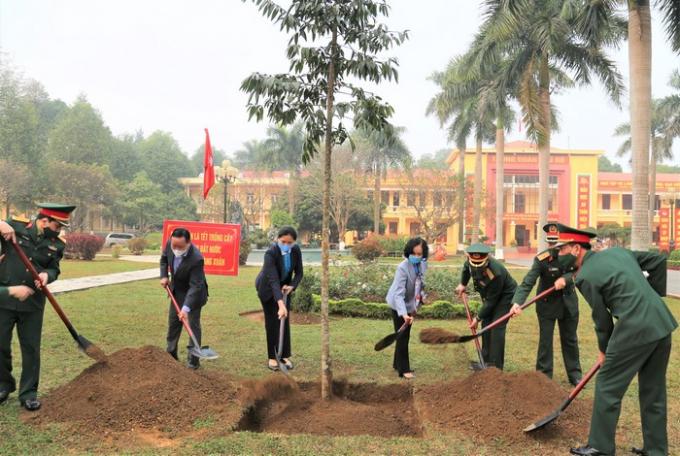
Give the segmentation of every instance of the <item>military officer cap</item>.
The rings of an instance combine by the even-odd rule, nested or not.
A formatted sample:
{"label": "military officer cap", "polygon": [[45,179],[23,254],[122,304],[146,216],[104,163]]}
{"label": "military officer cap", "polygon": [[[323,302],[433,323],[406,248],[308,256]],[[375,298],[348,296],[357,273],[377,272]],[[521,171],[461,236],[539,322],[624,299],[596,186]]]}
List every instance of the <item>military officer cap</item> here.
{"label": "military officer cap", "polygon": [[40,209],[39,211],[39,215],[47,216],[56,221],[62,226],[69,227],[69,222],[68,224],[70,213],[77,207],[73,205],[67,205],[52,203],[37,203],[37,205]]}
{"label": "military officer cap", "polygon": [[471,245],[465,250],[468,255],[468,260],[471,266],[478,268],[482,267],[486,265],[488,261],[488,255],[491,251],[490,247],[484,244],[480,243],[476,243]]}
{"label": "military officer cap", "polygon": [[559,232],[556,247],[571,243],[590,244],[591,240],[597,236],[597,234],[589,231],[581,230],[557,223],[557,227]]}
{"label": "military officer cap", "polygon": [[559,236],[559,229],[558,227],[560,224],[556,222],[549,222],[543,226],[543,230],[546,234],[546,241],[549,243],[554,243],[558,242]]}

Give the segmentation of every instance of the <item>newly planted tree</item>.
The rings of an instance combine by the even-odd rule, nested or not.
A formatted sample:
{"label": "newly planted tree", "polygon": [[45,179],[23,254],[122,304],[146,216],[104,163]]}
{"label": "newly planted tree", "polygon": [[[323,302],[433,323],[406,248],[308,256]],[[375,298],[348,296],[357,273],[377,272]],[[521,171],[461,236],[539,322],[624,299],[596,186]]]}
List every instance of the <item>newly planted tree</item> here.
{"label": "newly planted tree", "polygon": [[290,125],[298,121],[302,123],[305,135],[302,155],[305,163],[319,151],[323,151],[323,167],[324,171],[322,225],[321,330],[321,394],[324,399],[330,398],[332,381],[328,315],[330,194],[332,177],[331,160],[333,146],[341,144],[350,137],[346,122],[352,122],[355,128],[382,131],[389,127],[388,120],[394,109],[379,97],[354,83],[363,80],[376,84],[384,81],[397,80],[397,61],[393,58],[381,58],[382,52],[400,44],[407,39],[407,32],[394,32],[378,21],[390,14],[386,0],[292,0],[288,9],[271,0],[252,0],[262,14],[290,35],[287,48],[287,56],[290,62],[289,73],[270,75],[255,73],[243,80],[241,89],[250,95],[247,108],[250,117],[261,121],[266,115],[271,122],[280,125]]}

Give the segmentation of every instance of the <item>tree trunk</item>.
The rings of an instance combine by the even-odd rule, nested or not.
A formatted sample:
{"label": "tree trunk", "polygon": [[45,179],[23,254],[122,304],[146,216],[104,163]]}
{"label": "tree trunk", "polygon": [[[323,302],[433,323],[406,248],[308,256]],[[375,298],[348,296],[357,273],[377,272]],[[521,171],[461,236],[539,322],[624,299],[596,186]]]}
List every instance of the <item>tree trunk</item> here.
{"label": "tree trunk", "polygon": [[504,213],[504,124],[503,113],[499,112],[497,121],[496,140],[496,225],[495,258],[503,261],[504,257],[503,247],[504,243],[503,219]]}
{"label": "tree trunk", "polygon": [[629,16],[628,29],[629,51],[631,144],[633,189],[632,194],[633,206],[632,215],[631,250],[648,250],[650,242],[649,217],[649,156],[651,128],[651,51],[652,38],[650,5],[648,0],[638,0],[635,4],[629,1]]}
{"label": "tree trunk", "polygon": [[[547,223],[550,193],[549,180],[549,172],[550,150],[551,126],[550,93],[550,81],[548,57],[546,54],[541,61],[541,66],[539,70],[539,98],[541,106],[541,117],[540,121],[543,130],[539,136],[539,142],[538,146],[539,152],[539,199],[538,230],[542,230],[542,227]],[[545,237],[537,233],[538,243],[537,247],[539,252],[547,248]]]}
{"label": "tree trunk", "polygon": [[297,187],[297,183],[299,180],[299,170],[297,167],[289,173],[288,198],[288,211],[289,215],[293,216],[295,212],[296,195]]}
{"label": "tree trunk", "polygon": [[[465,220],[465,185],[466,181],[465,174],[465,155],[466,147],[459,149],[459,167],[458,171],[460,180],[459,191],[459,213],[458,236],[458,242],[459,246],[463,246],[465,242],[464,236]],[[457,251],[459,250],[457,246]]]}
{"label": "tree trunk", "polygon": [[475,175],[473,197],[473,212],[472,243],[476,243],[479,242],[479,230],[481,214],[481,198],[482,176],[482,138],[480,133],[476,139],[475,166]]}
{"label": "tree trunk", "polygon": [[656,159],[657,155],[656,146],[653,139],[651,145],[652,150],[650,155],[649,166],[649,232],[652,233],[655,231],[654,223],[654,219],[656,206]]}
{"label": "tree trunk", "polygon": [[382,172],[379,159],[377,160],[374,167],[374,172],[373,207],[374,229],[374,234],[378,235],[380,233],[381,191],[381,174]]}
{"label": "tree trunk", "polygon": [[322,216],[322,264],[321,287],[321,395],[323,400],[329,400],[332,395],[332,376],[330,350],[329,317],[329,235],[330,228],[329,219],[332,172],[331,168],[332,148],[332,129],[334,96],[336,75],[334,60],[337,43],[337,31],[333,30],[330,46],[331,52],[331,57],[328,70],[328,82],[326,106],[326,123],[324,157],[323,164],[324,172]]}

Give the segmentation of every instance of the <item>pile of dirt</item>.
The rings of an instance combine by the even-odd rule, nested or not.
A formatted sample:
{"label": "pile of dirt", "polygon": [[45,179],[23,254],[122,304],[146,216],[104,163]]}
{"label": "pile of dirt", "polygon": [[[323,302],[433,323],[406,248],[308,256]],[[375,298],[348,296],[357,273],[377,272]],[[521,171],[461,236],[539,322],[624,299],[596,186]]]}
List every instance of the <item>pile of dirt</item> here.
{"label": "pile of dirt", "polygon": [[437,344],[454,343],[461,339],[459,335],[443,329],[441,328],[426,328],[420,331],[420,342],[427,344]]}
{"label": "pile of dirt", "polygon": [[422,430],[418,416],[414,409],[412,396],[408,385],[394,385],[380,386],[373,384],[350,384],[342,382],[334,382],[333,400],[325,401],[320,400],[320,385],[316,383],[302,383],[297,390],[274,388],[267,391],[254,402],[239,424],[238,429],[259,432],[273,432],[287,434],[311,434],[336,436],[359,435],[371,435],[385,437],[402,436],[422,437]]}
{"label": "pile of dirt", "polygon": [[473,374],[465,379],[421,387],[415,392],[416,405],[424,420],[431,422],[435,427],[448,432],[455,430],[486,441],[499,440],[510,444],[526,442],[531,439],[546,440],[558,438],[563,439],[582,439],[588,432],[592,403],[584,399],[576,399],[556,422],[544,428],[527,434],[523,432],[524,428],[556,410],[570,393],[540,372],[505,373],[493,367]]}
{"label": "pile of dirt", "polygon": [[[291,312],[289,315],[290,323],[294,325],[313,325],[321,323],[321,317],[317,314]],[[260,323],[264,323],[264,314],[262,310],[255,310],[251,311],[247,311],[239,313],[239,317],[244,317],[252,321]]]}
{"label": "pile of dirt", "polygon": [[217,372],[202,370],[194,371],[184,367],[159,348],[150,346],[134,349],[128,348],[109,355],[104,362],[97,363],[86,369],[74,380],[53,390],[43,398],[43,408],[38,412],[27,417],[29,421],[37,423],[60,422],[78,425],[79,430],[92,433],[122,432],[137,429],[157,429],[179,431],[191,426],[196,420],[207,417],[235,425],[241,417],[242,407],[237,399],[238,385],[225,375]]}

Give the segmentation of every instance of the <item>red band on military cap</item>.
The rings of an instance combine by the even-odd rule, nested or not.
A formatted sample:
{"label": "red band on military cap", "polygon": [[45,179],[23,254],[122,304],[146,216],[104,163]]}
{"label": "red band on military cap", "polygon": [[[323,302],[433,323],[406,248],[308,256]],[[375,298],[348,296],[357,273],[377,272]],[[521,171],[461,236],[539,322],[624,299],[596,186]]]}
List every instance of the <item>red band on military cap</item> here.
{"label": "red band on military cap", "polygon": [[559,235],[559,241],[557,242],[564,243],[590,243],[591,237],[585,234],[575,233],[562,233],[562,231]]}
{"label": "red band on military cap", "polygon": [[69,213],[52,209],[48,209],[42,208],[40,211],[41,214],[60,220],[67,221],[69,218]]}

